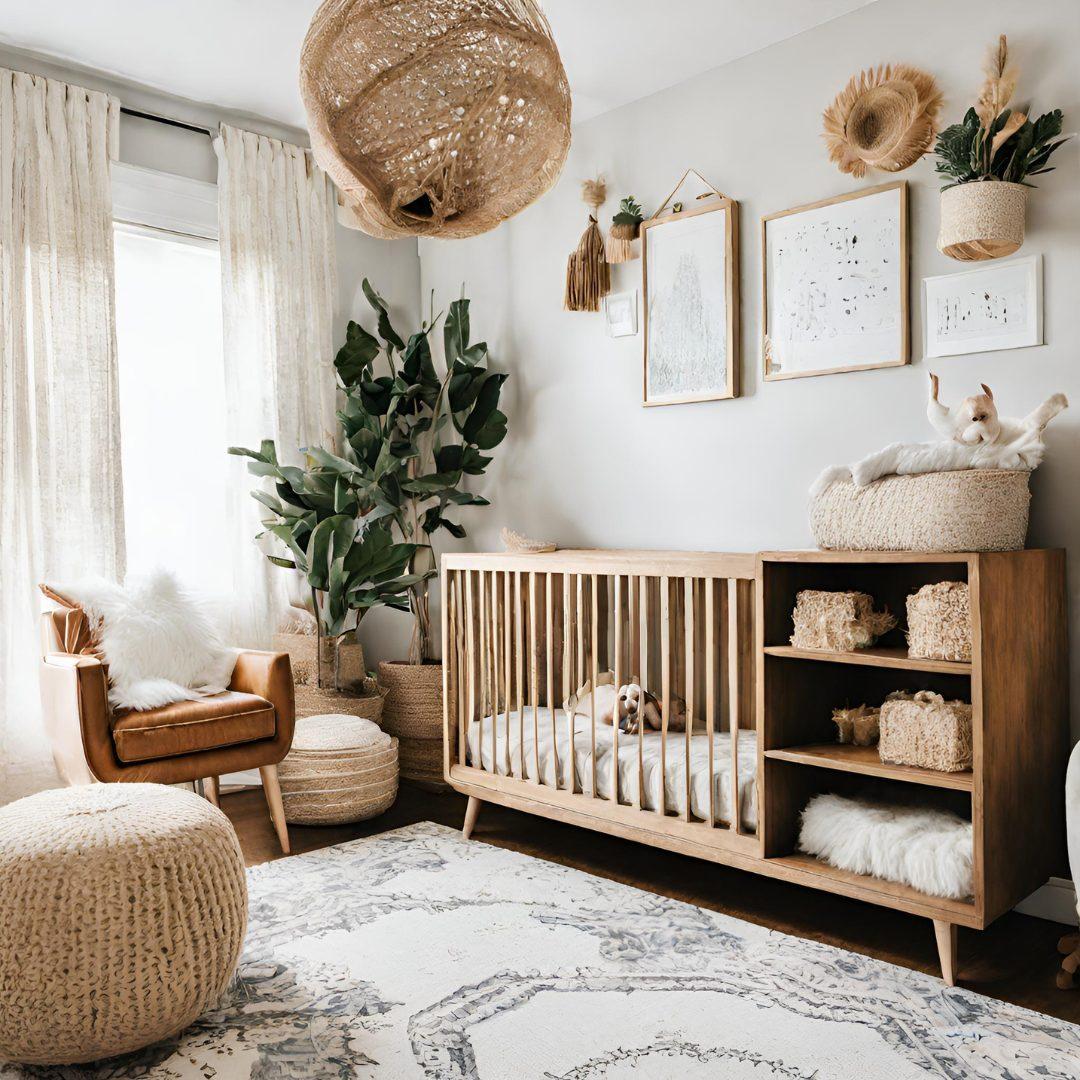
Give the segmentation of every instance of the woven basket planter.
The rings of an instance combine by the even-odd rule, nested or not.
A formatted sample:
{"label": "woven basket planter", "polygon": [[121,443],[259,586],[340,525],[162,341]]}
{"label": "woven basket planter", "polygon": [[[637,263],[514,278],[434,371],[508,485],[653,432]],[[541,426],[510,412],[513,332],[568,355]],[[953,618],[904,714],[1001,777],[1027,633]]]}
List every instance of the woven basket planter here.
{"label": "woven basket planter", "polygon": [[924,586],[907,598],[908,650],[911,657],[970,662],[972,655],[972,641],[969,588],[965,582],[941,582]]}
{"label": "woven basket planter", "polygon": [[[322,671],[324,686],[351,690],[363,683],[366,673],[363,649],[358,642],[322,638]],[[320,639],[314,634],[294,633],[279,633],[274,636],[273,646],[276,651],[287,652],[290,658],[294,681],[297,686],[318,686],[318,647]]]}
{"label": "woven basket planter", "polygon": [[961,771],[972,767],[972,705],[958,701],[945,701],[941,695],[926,690],[912,696],[904,694],[891,695],[881,706],[880,721],[879,756],[883,762],[947,772]]}
{"label": "woven basket planter", "polygon": [[297,722],[292,748],[286,758],[277,767],[286,819],[292,825],[332,825],[366,820],[386,811],[395,801],[398,788],[398,742],[370,721],[352,716],[328,714],[308,717]]}
{"label": "woven basket planter", "polygon": [[1007,256],[1018,250],[1024,241],[1027,189],[1024,185],[1000,181],[977,181],[957,185],[941,192],[940,201],[941,222],[937,246],[943,254],[960,261],[983,261]]}
{"label": "woven basket planter", "polygon": [[324,689],[313,686],[295,686],[296,715],[297,719],[326,714],[343,714],[368,719],[381,727],[386,693],[374,679],[364,678],[360,684],[363,688],[362,694]]}
{"label": "woven basket planter", "polygon": [[836,481],[810,501],[810,526],[820,548],[831,550],[924,551],[980,551],[1021,550],[1026,544],[1030,501],[1029,472],[1022,470],[970,470],[887,477],[861,488],[848,481]]}
{"label": "woven basket planter", "polygon": [[[427,663],[416,665],[400,662],[381,661],[379,665],[379,682],[386,690],[383,723],[384,730],[398,737],[400,744],[401,774],[404,779],[429,781],[441,784],[443,776],[442,760],[443,720],[443,667],[441,663]],[[456,728],[451,728],[451,754],[456,753]]]}
{"label": "woven basket planter", "polygon": [[803,590],[798,593],[792,617],[794,631],[790,639],[792,645],[798,648],[840,651],[849,651],[870,646],[882,635],[895,627],[896,619],[887,612],[874,612],[873,599],[869,594],[858,592],[839,592],[816,590]]}

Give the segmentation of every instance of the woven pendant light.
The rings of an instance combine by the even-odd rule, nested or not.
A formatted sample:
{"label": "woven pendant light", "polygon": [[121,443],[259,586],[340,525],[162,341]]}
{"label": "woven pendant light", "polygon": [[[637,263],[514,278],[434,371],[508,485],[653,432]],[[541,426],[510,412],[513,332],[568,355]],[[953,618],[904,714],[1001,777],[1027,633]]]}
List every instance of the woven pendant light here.
{"label": "woven pendant light", "polygon": [[544,14],[534,0],[325,0],[314,16],[301,53],[300,83],[315,158],[341,191],[354,226],[372,235],[387,238],[415,235],[464,237],[486,232],[530,204],[550,187],[562,170],[570,143],[570,91],[562,63]]}
{"label": "woven pendant light", "polygon": [[604,239],[599,229],[596,214],[606,198],[606,185],[602,177],[594,180],[585,181],[582,186],[582,198],[593,211],[589,216],[589,223],[576,248],[568,258],[564,304],[566,310],[599,312],[601,299],[610,292],[610,268],[606,259]]}

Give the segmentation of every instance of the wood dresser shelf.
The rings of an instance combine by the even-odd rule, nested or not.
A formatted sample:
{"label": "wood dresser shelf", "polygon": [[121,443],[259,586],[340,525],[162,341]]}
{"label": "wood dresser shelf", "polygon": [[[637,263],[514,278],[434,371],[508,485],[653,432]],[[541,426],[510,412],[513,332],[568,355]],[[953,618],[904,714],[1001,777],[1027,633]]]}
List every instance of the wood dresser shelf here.
{"label": "wood dresser shelf", "polygon": [[788,645],[765,646],[764,651],[767,655],[789,658],[859,665],[946,674],[970,675],[972,670],[971,662],[915,658],[908,655],[907,650],[902,647],[873,647],[851,651],[835,651],[800,648]]}
{"label": "wood dresser shelf", "polygon": [[765,751],[765,757],[839,771],[881,777],[906,782],[971,792],[973,785],[973,775],[970,770],[950,773],[903,765],[889,764],[881,761],[876,747],[866,747],[847,744],[821,743]]}

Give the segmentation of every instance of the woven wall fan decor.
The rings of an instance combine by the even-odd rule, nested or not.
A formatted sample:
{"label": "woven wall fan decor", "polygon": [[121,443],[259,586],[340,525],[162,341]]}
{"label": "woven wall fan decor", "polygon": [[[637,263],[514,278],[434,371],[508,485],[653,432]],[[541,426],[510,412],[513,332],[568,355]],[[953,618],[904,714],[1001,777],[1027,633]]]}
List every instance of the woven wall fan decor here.
{"label": "woven wall fan decor", "polygon": [[352,225],[382,239],[409,236],[465,237],[488,231],[529,205],[552,185],[562,170],[570,144],[571,99],[567,77],[548,24],[536,0],[325,0],[315,13],[301,51],[300,86],[315,158],[341,191]]}
{"label": "woven wall fan decor", "polygon": [[855,75],[823,114],[825,139],[830,158],[842,172],[861,178],[870,168],[894,173],[908,168],[929,150],[936,134],[938,114],[942,104],[942,95],[932,75],[905,64],[878,66]]}

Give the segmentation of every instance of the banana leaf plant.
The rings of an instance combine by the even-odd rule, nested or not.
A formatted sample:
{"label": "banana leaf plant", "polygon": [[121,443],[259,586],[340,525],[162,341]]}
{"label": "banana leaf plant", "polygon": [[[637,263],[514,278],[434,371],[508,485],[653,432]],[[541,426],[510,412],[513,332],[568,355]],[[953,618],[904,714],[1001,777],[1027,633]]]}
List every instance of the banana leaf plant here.
{"label": "banana leaf plant", "polygon": [[355,322],[349,322],[345,341],[334,362],[347,398],[340,414],[344,438],[341,456],[313,450],[328,482],[331,475],[351,489],[362,492],[361,503],[370,507],[369,520],[386,522],[403,546],[413,545],[406,575],[414,624],[408,662],[421,663],[433,657],[428,591],[429,579],[436,573],[433,540],[440,529],[459,539],[467,535],[457,516],[462,507],[488,505],[488,500],[464,489],[466,477],[482,475],[493,458],[485,455],[506,437],[507,419],[497,406],[507,374],[490,371],[487,343],[470,343],[469,299],[463,297],[450,304],[442,329],[446,368],[441,375],[435,368],[429,339],[441,317],[433,315],[405,340],[394,328],[384,301],[365,278],[362,290],[377,316],[377,338]]}
{"label": "banana leaf plant", "polygon": [[297,571],[309,586],[320,639],[318,653],[321,686],[322,638],[336,639],[356,629],[367,612],[380,605],[408,612],[410,591],[424,580],[424,574],[411,574],[407,569],[416,552],[416,544],[395,542],[389,525],[380,514],[372,514],[365,484],[351,484],[349,476],[322,463],[325,451],[308,449],[305,467],[280,465],[273,440],[263,440],[258,451],[240,447],[229,447],[229,454],[249,457],[248,471],[271,482],[274,491],[259,488],[250,493],[268,512],[257,540],[269,534],[281,542],[278,550],[287,554],[268,553],[266,557],[275,565]]}

